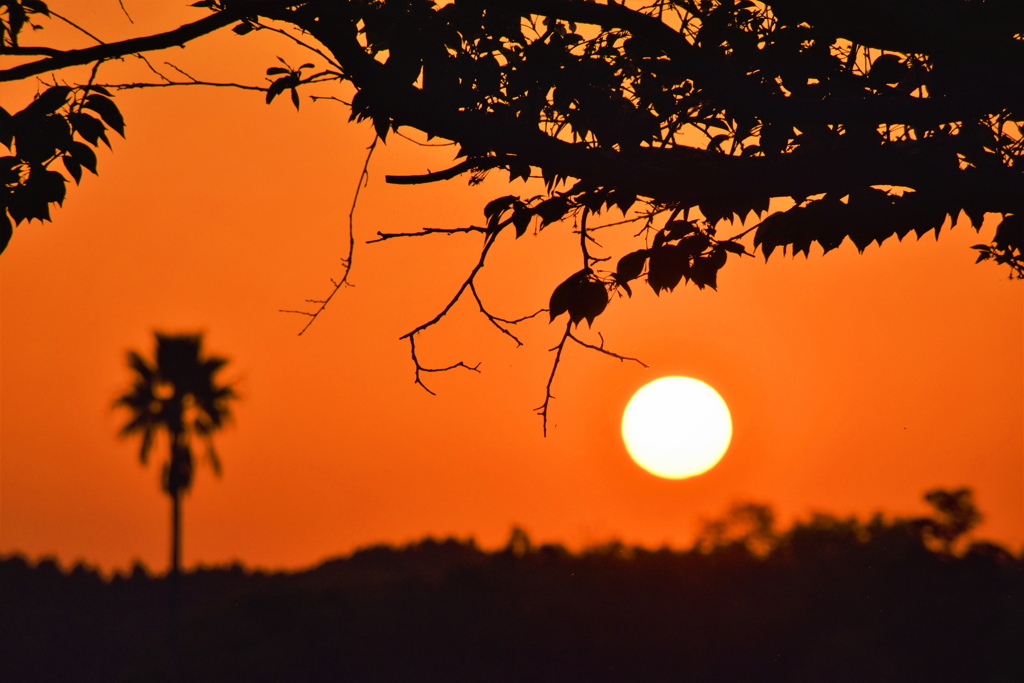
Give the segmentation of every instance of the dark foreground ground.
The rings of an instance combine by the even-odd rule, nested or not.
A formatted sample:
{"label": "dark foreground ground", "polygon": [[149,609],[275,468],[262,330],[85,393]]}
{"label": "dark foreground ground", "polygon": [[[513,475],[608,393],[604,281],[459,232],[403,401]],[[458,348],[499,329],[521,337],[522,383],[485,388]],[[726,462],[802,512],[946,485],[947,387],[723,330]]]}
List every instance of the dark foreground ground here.
{"label": "dark foreground ground", "polygon": [[[427,540],[405,547],[371,547],[304,572],[267,574],[234,567],[191,571],[182,578],[181,681],[806,681],[811,682],[1024,681],[1024,559],[992,544],[936,543],[935,527],[917,520],[859,522],[820,516],[780,534],[744,522],[741,510],[738,527],[724,525],[690,551],[648,550],[614,544],[573,555],[559,546],[534,546],[517,530],[504,550],[486,553],[469,541]],[[167,579],[148,576],[143,569],[107,580],[81,565],[66,573],[50,560],[33,565],[18,556],[0,560],[0,681],[155,681],[167,678]]]}

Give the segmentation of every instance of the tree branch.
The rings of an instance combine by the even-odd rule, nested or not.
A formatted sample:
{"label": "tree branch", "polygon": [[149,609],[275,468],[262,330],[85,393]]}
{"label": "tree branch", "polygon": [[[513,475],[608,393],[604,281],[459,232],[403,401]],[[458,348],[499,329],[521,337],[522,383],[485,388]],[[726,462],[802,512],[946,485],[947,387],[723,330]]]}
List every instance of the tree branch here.
{"label": "tree branch", "polygon": [[231,8],[170,31],[149,36],[136,38],[74,50],[62,51],[46,59],[28,63],[0,71],[0,82],[10,82],[61,69],[124,56],[131,54],[165,49],[170,47],[181,46],[190,41],[224,27],[240,19],[245,13]]}

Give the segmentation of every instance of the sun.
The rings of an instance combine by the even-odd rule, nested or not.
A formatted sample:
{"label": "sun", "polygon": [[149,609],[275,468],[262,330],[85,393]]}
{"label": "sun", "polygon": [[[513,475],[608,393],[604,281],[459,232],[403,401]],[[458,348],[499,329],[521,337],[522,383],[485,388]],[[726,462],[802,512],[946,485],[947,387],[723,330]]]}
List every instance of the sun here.
{"label": "sun", "polygon": [[636,392],[626,406],[622,420],[622,436],[629,454],[638,465],[656,476],[674,479],[692,477],[706,472],[719,462],[728,448],[732,434],[732,420],[726,403],[714,389],[702,381],[688,377],[666,376],[648,383]]}

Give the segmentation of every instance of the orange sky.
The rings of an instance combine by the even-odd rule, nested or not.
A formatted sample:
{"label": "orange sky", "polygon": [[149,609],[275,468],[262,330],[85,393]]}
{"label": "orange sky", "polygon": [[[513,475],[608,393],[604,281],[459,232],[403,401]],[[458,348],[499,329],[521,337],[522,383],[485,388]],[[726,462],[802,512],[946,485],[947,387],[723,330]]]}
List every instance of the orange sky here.
{"label": "orange sky", "polygon": [[[496,547],[517,523],[537,538],[579,546],[615,538],[649,545],[690,543],[702,523],[741,499],[771,503],[786,521],[813,510],[857,514],[922,514],[925,489],[970,485],[987,520],[977,534],[1020,548],[1024,541],[1024,288],[996,266],[973,265],[977,235],[963,224],[936,240],[893,242],[859,255],[850,244],[823,258],[732,261],[720,276],[720,292],[686,287],[659,298],[639,285],[632,300],[616,300],[584,338],[648,362],[648,371],[570,345],[556,381],[547,439],[536,414],[561,326],[539,318],[521,326],[522,349],[492,329],[467,301],[418,342],[425,364],[480,363],[481,373],[457,372],[427,378],[437,397],[415,386],[407,344],[397,338],[439,312],[475,260],[478,238],[454,236],[358,245],[353,282],[305,336],[296,336],[304,320],[277,311],[325,294],[345,248],[345,217],[372,131],[348,123],[341,104],[305,102],[298,115],[286,100],[265,106],[259,93],[185,88],[117,94],[129,135],[100,156],[100,178],[86,177],[50,224],[19,227],[0,265],[0,550],[122,568],[136,559],[161,570],[168,560],[169,502],[159,491],[159,468],[139,466],[136,442],[114,438],[123,417],[109,408],[130,377],[123,358],[129,347],[150,353],[152,330],[206,332],[207,351],[232,358],[223,378],[237,381],[236,421],[218,440],[225,471],[220,481],[204,467],[184,505],[185,565],[231,562],[274,568],[299,568],[365,544],[453,534]],[[736,437],[722,464],[700,478],[659,481],[633,464],[617,436],[620,412],[634,389],[664,373],[696,376],[718,389],[732,409]],[[424,150],[395,138],[375,155],[356,221],[360,243],[382,231],[480,224],[483,203],[508,192],[534,193],[496,177],[472,189],[462,179],[426,187],[388,187],[382,175],[444,168],[451,150]],[[576,238],[566,226],[552,226],[536,236],[501,240],[479,284],[495,314],[515,318],[544,306],[553,287],[577,268]],[[278,54],[297,64],[307,56],[271,36],[224,34],[160,56],[200,77],[257,83]],[[50,5],[108,40],[176,26],[202,11],[125,2],[137,24],[130,25],[114,3],[55,2]],[[614,258],[624,253],[631,228],[599,237]],[[23,106],[25,89],[8,85],[0,96],[11,110]]]}

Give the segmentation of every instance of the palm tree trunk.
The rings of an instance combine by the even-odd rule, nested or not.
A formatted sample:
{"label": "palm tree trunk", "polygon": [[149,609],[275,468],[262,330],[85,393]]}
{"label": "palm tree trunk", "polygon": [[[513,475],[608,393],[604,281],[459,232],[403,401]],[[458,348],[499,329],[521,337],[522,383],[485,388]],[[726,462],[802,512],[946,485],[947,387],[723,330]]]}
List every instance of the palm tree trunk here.
{"label": "palm tree trunk", "polygon": [[168,614],[169,642],[169,671],[170,681],[177,683],[180,679],[180,643],[179,636],[180,614],[180,561],[181,539],[181,489],[175,488],[170,491],[172,502],[171,563],[169,574],[169,610]]}
{"label": "palm tree trunk", "polygon": [[170,573],[172,577],[178,576],[180,572],[181,536],[181,497],[179,489],[171,492],[172,504],[172,521],[171,538],[171,560]]}

